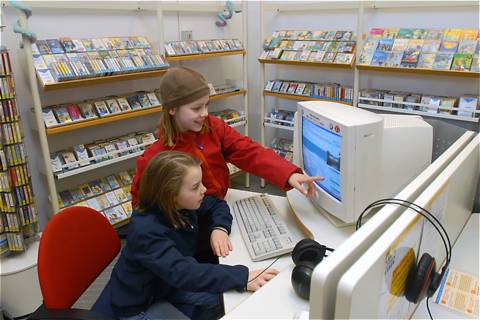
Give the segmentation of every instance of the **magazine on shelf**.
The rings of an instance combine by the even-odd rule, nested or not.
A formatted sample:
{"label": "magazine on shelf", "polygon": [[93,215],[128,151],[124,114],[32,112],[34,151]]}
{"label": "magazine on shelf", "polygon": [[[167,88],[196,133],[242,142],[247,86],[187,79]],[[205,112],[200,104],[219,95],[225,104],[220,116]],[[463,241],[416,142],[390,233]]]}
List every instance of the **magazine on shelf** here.
{"label": "magazine on shelf", "polygon": [[109,208],[103,211],[103,213],[112,225],[128,218],[127,214],[124,211],[122,205],[111,208]]}
{"label": "magazine on shelf", "polygon": [[67,111],[72,121],[77,121],[84,120],[84,117],[83,117],[79,108],[78,105],[71,103],[70,103],[66,105]]}
{"label": "magazine on shelf", "polygon": [[47,70],[37,70],[37,73],[43,85],[48,85],[56,83],[56,81],[52,74],[50,70],[46,69]]}
{"label": "magazine on shelf", "polygon": [[436,54],[434,53],[421,53],[420,56],[419,61],[417,65],[417,68],[422,69],[432,69],[435,61]]}
{"label": "magazine on shelf", "polygon": [[418,61],[420,53],[420,50],[415,49],[409,50],[411,49],[408,49],[404,52],[400,66],[404,68],[416,68]]}
{"label": "magazine on shelf", "polygon": [[468,71],[470,70],[473,58],[473,55],[468,53],[455,53],[453,56],[453,62],[452,60],[451,70],[460,71]]}
{"label": "magazine on shelf", "polygon": [[456,99],[457,98],[449,97],[440,97],[441,101],[440,107],[439,109],[439,113],[449,114],[453,114],[454,110],[451,109],[455,107]]}
{"label": "magazine on shelf", "polygon": [[391,51],[387,53],[389,54],[388,55],[384,65],[388,67],[400,67],[403,55],[403,52],[401,51]]}
{"label": "magazine on shelf", "polygon": [[145,93],[140,93],[142,94],[138,94],[137,98],[143,108],[147,108],[152,106],[150,102],[150,101]]}
{"label": "magazine on shelf", "polygon": [[324,57],[322,61],[322,62],[327,63],[333,63],[335,59],[336,53],[334,52],[327,52],[324,56]]}
{"label": "magazine on shelf", "polygon": [[440,44],[441,42],[440,40],[428,39],[426,40],[424,40],[422,48],[422,54],[425,53],[435,53],[439,51]]}
{"label": "magazine on shelf", "polygon": [[105,101],[101,100],[102,101],[95,101],[94,104],[98,114],[99,114],[100,117],[103,117],[109,115],[110,113],[106,104]]}
{"label": "magazine on shelf", "polygon": [[81,188],[75,187],[77,188],[70,189],[69,191],[72,197],[73,201],[74,202],[78,202],[83,200],[84,196],[83,192],[79,189]]}
{"label": "magazine on shelf", "polygon": [[354,54],[348,53],[337,53],[337,54],[334,61],[335,63],[344,64],[351,64],[353,60],[354,56]]}
{"label": "magazine on shelf", "polygon": [[402,39],[396,38],[398,39],[395,39],[392,47],[392,51],[402,51],[402,52],[406,50],[408,46],[410,40],[408,39]]}
{"label": "magazine on shelf", "polygon": [[126,112],[131,110],[131,108],[126,98],[124,97],[118,97],[117,100],[119,107],[121,111],[122,112]]}
{"label": "magazine on shelf", "polygon": [[89,151],[93,158],[94,157],[95,157],[94,162],[97,163],[108,160],[110,158],[106,155],[106,151],[105,148],[101,147],[100,146],[95,144],[91,144],[86,146],[87,150],[89,150]]}
{"label": "magazine on shelf", "polygon": [[123,111],[122,110],[119,105],[116,99],[115,98],[111,98],[106,100],[106,103],[111,114],[119,113]]}
{"label": "magazine on shelf", "polygon": [[115,196],[119,201],[121,203],[127,201],[128,199],[126,195],[123,190],[124,189],[116,189],[113,191]]}
{"label": "magazine on shelf", "polygon": [[480,72],[480,66],[479,68],[480,62],[480,58],[479,54],[475,54],[473,58],[471,68],[471,72]]}
{"label": "magazine on shelf", "polygon": [[376,50],[379,51],[391,51],[394,43],[394,39],[388,38],[381,38],[383,39],[379,39],[379,41]]}
{"label": "magazine on shelf", "polygon": [[459,44],[457,52],[460,53],[474,54],[477,48],[477,40],[461,40],[459,43]]}
{"label": "magazine on shelf", "polygon": [[450,67],[452,63],[453,57],[453,53],[445,52],[438,52],[436,55],[435,60],[433,64],[433,69],[442,70],[450,70]]}
{"label": "magazine on shelf", "polygon": [[157,96],[154,92],[150,92],[146,94],[148,95],[147,96],[152,106],[159,106],[160,104],[160,102]]}
{"label": "magazine on shelf", "polygon": [[123,186],[127,186],[131,184],[133,180],[133,179],[127,171],[122,171],[117,174],[118,178]]}
{"label": "magazine on shelf", "polygon": [[44,70],[48,69],[48,67],[43,59],[41,55],[37,54],[39,55],[34,54],[32,57],[33,57],[33,62],[34,66],[37,71],[40,70]]}
{"label": "magazine on shelf", "polygon": [[439,51],[441,52],[450,53],[456,53],[457,51],[458,45],[458,41],[443,41],[441,44]]}
{"label": "magazine on shelf", "polygon": [[265,87],[265,91],[272,91],[273,86],[274,86],[275,81],[273,80],[269,80],[266,85]]}
{"label": "magazine on shelf", "polygon": [[377,49],[373,55],[370,65],[375,66],[384,66],[386,62],[388,57],[388,53],[385,51],[378,51]]}
{"label": "magazine on shelf", "polygon": [[135,95],[130,95],[132,96],[127,96],[126,98],[132,110],[137,110],[142,108],[142,106],[138,99],[139,98]]}
{"label": "magazine on shelf", "polygon": [[95,110],[93,104],[89,102],[85,102],[83,103],[79,103],[78,105],[80,110],[82,114],[85,119],[91,119],[98,118],[97,113],[96,115]]}
{"label": "magazine on shelf", "polygon": [[302,95],[306,86],[306,84],[304,83],[298,83],[297,89],[295,90],[295,94],[298,95]]}
{"label": "magazine on shelf", "polygon": [[[459,101],[457,114],[458,116],[467,117],[475,117],[474,112],[477,108],[478,102],[478,96],[464,95],[459,98]],[[475,116],[478,117],[478,114]]]}
{"label": "magazine on shelf", "polygon": [[74,153],[71,151],[61,151],[60,154],[66,166],[66,169],[69,170],[80,167],[79,166],[79,163],[77,163],[77,159],[75,157]]}
{"label": "magazine on shelf", "polygon": [[56,118],[55,117],[53,110],[50,108],[45,108],[42,110],[42,114],[44,121],[45,125],[47,128],[58,125],[59,124]]}
{"label": "magazine on shelf", "polygon": [[443,29],[428,29],[427,36],[426,34],[425,39],[436,40],[441,40],[443,39],[444,31]]}
{"label": "magazine on shelf", "polygon": [[62,166],[64,163],[59,153],[52,153],[50,156],[50,161],[53,173],[55,173],[63,171]]}
{"label": "magazine on shelf", "polygon": [[85,198],[89,198],[95,195],[91,187],[88,183],[85,183],[78,186],[79,188],[82,192]]}
{"label": "magazine on shelf", "polygon": [[57,119],[58,119],[59,123],[63,124],[72,122],[72,119],[71,119],[66,107],[67,106],[61,105],[53,109]]}
{"label": "magazine on shelf", "polygon": [[119,157],[119,154],[115,152],[117,151],[117,150],[114,144],[110,142],[104,142],[106,143],[101,143],[99,146],[104,148],[106,153],[107,153],[109,158],[111,159]]}
{"label": "magazine on shelf", "polygon": [[119,182],[115,176],[116,175],[110,175],[106,177],[105,178],[105,179],[112,190],[113,189],[120,188],[121,186]]}
{"label": "magazine on shelf", "polygon": [[88,160],[89,156],[88,157],[88,152],[83,144],[78,144],[73,146],[73,150],[75,154],[75,155],[79,162],[81,167],[82,166],[88,165],[90,164],[90,160]]}
{"label": "magazine on shelf", "polygon": [[[405,102],[416,103],[420,103],[421,97],[421,95],[419,94],[412,93],[405,97]],[[411,105],[405,105],[404,108],[410,110],[417,110],[418,108],[417,106]]]}

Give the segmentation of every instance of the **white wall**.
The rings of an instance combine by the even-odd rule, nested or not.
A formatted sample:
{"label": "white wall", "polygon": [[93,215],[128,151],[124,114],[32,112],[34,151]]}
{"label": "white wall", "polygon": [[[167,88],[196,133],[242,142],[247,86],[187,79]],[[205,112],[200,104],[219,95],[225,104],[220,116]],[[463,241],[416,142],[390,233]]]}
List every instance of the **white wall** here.
{"label": "white wall", "polygon": [[[261,23],[260,1],[248,1],[248,11],[247,53],[248,61],[249,135],[258,141],[262,125],[260,107],[261,94],[264,84],[260,83],[260,66],[257,60],[261,53],[261,44],[265,37],[280,29],[314,29],[355,30],[357,23],[357,9],[332,9],[324,0],[325,9],[319,9],[319,2],[310,2],[316,9],[294,12],[272,11],[264,12]],[[40,39],[57,38],[61,36],[82,37],[97,37],[145,35],[157,45],[161,30],[154,11],[130,10],[35,9],[29,21],[30,26]],[[18,47],[19,39],[12,31],[13,25],[17,18],[14,8],[8,7],[2,11],[2,21],[7,27],[2,36],[2,41],[11,51],[16,83],[17,101],[23,120],[34,189],[41,215],[41,225],[45,225],[48,208],[46,180],[39,172],[41,157],[37,139],[27,119],[32,102],[25,72],[23,53]],[[372,27],[440,27],[479,28],[479,13],[471,7],[451,7],[441,8],[365,9],[364,33]],[[386,74],[361,72],[361,87],[417,91],[423,93],[450,95],[460,95],[466,93],[479,93],[479,79],[432,76],[417,76],[402,74]],[[236,13],[225,28],[219,28],[214,25],[216,13],[198,11],[189,13],[166,12],[164,16],[164,40],[179,40],[180,30],[193,30],[193,39],[222,38],[241,38],[242,15]],[[42,95],[42,104],[46,105],[99,97],[133,91],[158,88],[158,78],[49,92]],[[276,78],[297,80],[338,82],[342,84],[353,85],[353,70],[266,65],[266,80]],[[155,115],[131,121],[103,126],[101,129],[83,130],[53,138],[51,144],[58,148],[81,142],[88,142],[98,138],[111,136],[153,126],[156,120]],[[183,63],[197,69],[216,85],[227,79],[242,80],[241,58],[237,56],[218,59],[207,59]],[[242,108],[242,97],[211,103],[211,111],[228,107]],[[75,184],[117,171],[121,166],[108,169],[77,178],[70,184]],[[284,108],[295,110],[295,102],[267,98],[266,111],[276,104]],[[111,5],[113,9],[120,4],[113,2],[95,2],[99,7]],[[269,130],[268,143],[276,130]],[[196,2],[198,7],[213,2]],[[301,10],[302,6],[297,3],[291,6]],[[60,188],[67,188],[68,184],[61,183]],[[123,166],[134,166],[133,161]],[[260,33],[262,22],[264,34]]]}

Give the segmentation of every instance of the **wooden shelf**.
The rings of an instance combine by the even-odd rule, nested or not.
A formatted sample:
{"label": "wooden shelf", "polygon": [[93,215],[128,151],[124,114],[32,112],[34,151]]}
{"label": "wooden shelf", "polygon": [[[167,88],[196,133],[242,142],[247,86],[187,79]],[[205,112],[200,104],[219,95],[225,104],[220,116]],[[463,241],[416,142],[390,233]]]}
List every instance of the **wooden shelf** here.
{"label": "wooden shelf", "polygon": [[[46,130],[47,135],[53,135],[72,131],[89,127],[123,120],[142,116],[161,112],[162,110],[161,106],[157,106],[128,112],[124,112],[100,118],[93,119],[80,121],[57,126],[48,128]],[[240,90],[223,94],[214,95],[210,97],[211,101],[218,100],[233,96],[242,95],[246,93],[246,89],[240,89]]]}
{"label": "wooden shelf", "polygon": [[265,64],[275,64],[296,65],[304,66],[317,67],[323,67],[347,69],[351,69],[353,65],[354,61],[350,64],[329,63],[323,62],[319,62],[297,61],[283,60],[277,59],[258,59],[259,62]]}
{"label": "wooden shelf", "polygon": [[43,90],[46,91],[62,89],[93,85],[116,82],[121,81],[125,81],[145,78],[152,77],[158,77],[163,75],[169,68],[164,68],[166,69],[148,71],[129,73],[121,74],[99,77],[82,79],[65,81],[45,85],[41,84],[43,86]]}
{"label": "wooden shelf", "polygon": [[169,62],[188,60],[199,59],[224,56],[237,55],[243,55],[245,54],[245,50],[241,49],[242,50],[237,50],[220,52],[216,52],[200,54],[185,55],[173,56],[167,56],[166,59]]}
{"label": "wooden shelf", "polygon": [[101,118],[94,119],[81,121],[73,123],[69,123],[64,125],[48,128],[46,130],[47,135],[52,135],[72,131],[89,127],[104,124],[118,121],[126,119],[133,118],[155,113],[158,113],[162,111],[162,106],[156,106],[154,107],[146,108],[144,109],[121,113]]}
{"label": "wooden shelf", "polygon": [[335,102],[343,104],[352,106],[353,102],[342,101],[338,100],[320,98],[308,96],[294,95],[281,93],[277,93],[263,90],[265,91],[262,93],[266,96],[271,96],[279,98],[292,100],[309,101],[322,101]]}
{"label": "wooden shelf", "polygon": [[228,97],[240,95],[244,95],[246,92],[246,90],[245,89],[241,89],[239,90],[222,94],[219,94],[210,96],[210,101],[213,101],[223,99]]}
{"label": "wooden shelf", "polygon": [[408,68],[386,67],[380,66],[360,65],[356,65],[357,69],[362,70],[380,71],[384,72],[403,73],[425,74],[438,75],[450,76],[461,77],[480,78],[480,73],[478,72],[457,71],[453,70],[444,70],[428,69]]}

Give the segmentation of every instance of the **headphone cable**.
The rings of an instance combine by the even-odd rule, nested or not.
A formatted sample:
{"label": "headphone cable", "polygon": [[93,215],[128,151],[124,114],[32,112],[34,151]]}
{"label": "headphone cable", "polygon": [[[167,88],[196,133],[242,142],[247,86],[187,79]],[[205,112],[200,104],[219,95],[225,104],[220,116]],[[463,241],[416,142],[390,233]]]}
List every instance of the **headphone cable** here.
{"label": "headphone cable", "polygon": [[271,264],[264,269],[256,276],[252,279],[247,282],[247,284],[255,280],[261,275],[268,269],[283,256],[287,255],[285,254],[278,256]]}
{"label": "headphone cable", "polygon": [[429,306],[429,301],[430,297],[427,296],[426,302],[426,306],[430,319],[433,320],[433,319]]}

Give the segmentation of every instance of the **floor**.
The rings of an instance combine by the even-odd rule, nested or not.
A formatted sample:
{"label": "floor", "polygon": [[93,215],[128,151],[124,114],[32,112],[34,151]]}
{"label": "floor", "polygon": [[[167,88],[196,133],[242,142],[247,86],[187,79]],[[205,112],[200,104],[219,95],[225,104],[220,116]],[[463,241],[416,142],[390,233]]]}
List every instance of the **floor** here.
{"label": "floor", "polygon": [[[89,288],[80,298],[74,306],[74,308],[86,309],[90,309],[95,302],[97,298],[108,281],[110,277],[111,272],[118,258],[118,255],[107,268],[103,272]],[[231,188],[239,189],[244,190],[255,192],[265,192],[274,195],[286,196],[284,192],[275,186],[267,183],[264,189],[260,185],[260,179],[256,177],[250,176],[250,187],[248,188],[245,187],[245,174],[240,174],[231,179]]]}

